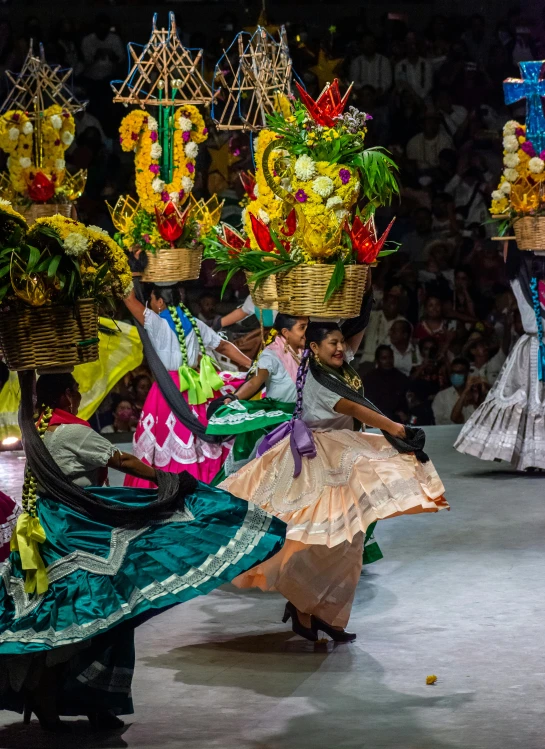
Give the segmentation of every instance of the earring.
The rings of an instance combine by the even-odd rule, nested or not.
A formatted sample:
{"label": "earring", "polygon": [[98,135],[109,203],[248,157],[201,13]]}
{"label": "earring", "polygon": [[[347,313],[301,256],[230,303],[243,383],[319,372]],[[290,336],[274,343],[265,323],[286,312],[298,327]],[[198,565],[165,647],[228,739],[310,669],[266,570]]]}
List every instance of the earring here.
{"label": "earring", "polygon": [[316,363],[320,366],[321,366],[321,361],[319,356],[318,353],[313,353],[313,356]]}

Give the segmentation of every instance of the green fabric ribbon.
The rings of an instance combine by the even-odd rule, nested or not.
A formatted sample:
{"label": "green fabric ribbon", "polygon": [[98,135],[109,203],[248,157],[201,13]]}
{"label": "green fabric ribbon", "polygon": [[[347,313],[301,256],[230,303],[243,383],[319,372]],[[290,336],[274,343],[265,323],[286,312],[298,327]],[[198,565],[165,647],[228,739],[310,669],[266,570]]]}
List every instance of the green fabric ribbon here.
{"label": "green fabric ribbon", "polygon": [[44,543],[46,539],[46,534],[38,517],[34,517],[25,512],[20,514],[10,542],[10,550],[19,552],[22,570],[26,570],[25,591],[30,594],[36,592],[41,594],[47,591],[49,586],[47,572],[43,561],[39,553],[38,544]]}
{"label": "green fabric ribbon", "polygon": [[178,371],[180,382],[180,393],[188,392],[188,401],[190,405],[199,405],[204,403],[214,397],[214,391],[220,390],[224,385],[224,383],[215,370],[213,362],[209,356],[206,355],[202,357],[200,364],[200,372],[185,364],[180,367]]}

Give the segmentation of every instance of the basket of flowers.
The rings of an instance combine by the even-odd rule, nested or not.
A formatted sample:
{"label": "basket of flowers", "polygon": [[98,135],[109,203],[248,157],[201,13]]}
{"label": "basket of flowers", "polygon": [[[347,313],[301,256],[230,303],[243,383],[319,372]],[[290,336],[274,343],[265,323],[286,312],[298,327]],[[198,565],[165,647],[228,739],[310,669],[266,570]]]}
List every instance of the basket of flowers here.
{"label": "basket of flowers", "polygon": [[9,368],[13,370],[70,366],[98,359],[98,309],[125,297],[132,285],[131,274],[125,255],[108,234],[98,227],[87,227],[76,221],[59,215],[38,219],[29,231],[22,216],[13,210],[9,204],[2,202],[0,206],[0,275],[3,284],[0,290],[0,345]]}
{"label": "basket of flowers", "polygon": [[384,246],[390,226],[379,239],[375,231],[374,216],[376,208],[389,202],[398,189],[395,173],[397,167],[386,152],[378,148],[364,149],[367,115],[352,107],[344,114],[349,91],[342,98],[336,80],[314,101],[298,86],[301,101],[294,102],[290,110],[267,115],[268,128],[259,134],[256,147],[256,174],[246,192],[248,197],[243,216],[243,231],[235,234],[231,227],[218,229],[215,245],[207,247],[206,257],[214,257],[220,270],[227,270],[227,281],[237,269],[245,270],[254,302],[259,306],[270,306],[271,298],[280,312],[293,315],[311,315],[329,318],[352,317],[359,314],[369,267],[378,257],[395,250],[385,250]]}
{"label": "basket of flowers", "polygon": [[532,250],[545,248],[545,151],[538,152],[532,141],[527,136],[526,126],[512,120],[507,122],[503,129],[504,167],[498,188],[492,192],[492,201],[490,210],[492,217],[501,221],[498,233],[501,239],[512,228],[520,250]]}

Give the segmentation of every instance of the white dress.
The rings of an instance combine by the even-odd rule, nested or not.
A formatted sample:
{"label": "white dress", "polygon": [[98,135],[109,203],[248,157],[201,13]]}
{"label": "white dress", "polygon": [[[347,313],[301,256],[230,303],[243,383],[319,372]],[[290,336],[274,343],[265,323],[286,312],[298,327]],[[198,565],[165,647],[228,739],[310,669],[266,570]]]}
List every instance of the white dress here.
{"label": "white dress", "polygon": [[532,467],[545,469],[545,383],[538,379],[537,365],[539,348],[536,321],[533,309],[527,301],[517,278],[511,285],[519,307],[524,333],[516,343],[486,399],[464,425],[454,445],[458,451],[486,460],[502,460],[510,462],[518,471]]}

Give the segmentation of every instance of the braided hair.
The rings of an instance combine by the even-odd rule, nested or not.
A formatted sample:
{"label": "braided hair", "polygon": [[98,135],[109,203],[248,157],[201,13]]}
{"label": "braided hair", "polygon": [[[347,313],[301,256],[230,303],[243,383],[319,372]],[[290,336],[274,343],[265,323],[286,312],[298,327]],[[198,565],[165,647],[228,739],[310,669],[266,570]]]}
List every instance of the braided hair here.
{"label": "braided hair", "polygon": [[306,329],[305,340],[305,348],[302,355],[296,378],[296,388],[297,396],[293,419],[301,419],[303,400],[303,392],[308,372],[311,356],[313,356],[310,346],[311,343],[320,343],[332,332],[340,330],[339,324],[331,322],[310,322]]}

